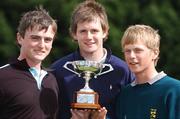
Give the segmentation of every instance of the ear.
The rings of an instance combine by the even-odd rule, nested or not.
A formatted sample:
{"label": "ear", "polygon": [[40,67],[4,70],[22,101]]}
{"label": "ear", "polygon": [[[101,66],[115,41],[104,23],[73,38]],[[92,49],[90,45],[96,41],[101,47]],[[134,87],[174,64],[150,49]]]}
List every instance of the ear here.
{"label": "ear", "polygon": [[103,33],[103,39],[107,37],[108,33],[108,30],[104,30]]}
{"label": "ear", "polygon": [[23,39],[21,35],[19,34],[21,33],[17,33],[16,36],[16,40],[18,41],[16,41],[18,45],[21,45]]}
{"label": "ear", "polygon": [[153,59],[158,59],[159,55],[159,50],[157,49],[154,50],[154,55]]}
{"label": "ear", "polygon": [[76,34],[72,33],[71,36],[72,36],[74,41],[78,41]]}

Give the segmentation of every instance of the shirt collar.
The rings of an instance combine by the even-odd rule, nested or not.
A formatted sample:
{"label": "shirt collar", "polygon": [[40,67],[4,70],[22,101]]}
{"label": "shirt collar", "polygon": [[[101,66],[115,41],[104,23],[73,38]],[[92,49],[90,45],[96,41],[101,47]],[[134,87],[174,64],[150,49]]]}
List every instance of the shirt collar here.
{"label": "shirt collar", "polygon": [[28,70],[30,68],[26,61],[26,59],[21,60],[15,59],[11,59],[10,62],[11,65],[18,69],[23,70]]}
{"label": "shirt collar", "polygon": [[34,78],[36,80],[38,89],[41,89],[41,86],[43,78],[46,76],[47,73],[48,75],[47,71],[43,70],[43,69],[39,71],[39,70],[34,67],[30,67],[32,68],[29,68],[29,70]]}
{"label": "shirt collar", "polygon": [[104,63],[106,59],[107,55],[107,50],[104,48],[103,50],[104,54],[100,61],[98,62],[103,63]]}
{"label": "shirt collar", "polygon": [[32,74],[34,77],[40,77],[40,75],[44,75],[44,77],[47,73],[47,71],[43,70],[43,69],[39,71],[39,70],[34,67],[30,67],[32,68],[29,68],[29,70]]}
{"label": "shirt collar", "polygon": [[[27,62],[26,59],[19,60],[16,58],[14,58],[10,60],[9,64],[13,66],[18,69],[23,70],[29,70],[30,67]],[[46,71],[52,71],[52,69],[42,67],[40,68]]]}
{"label": "shirt collar", "polygon": [[[104,45],[105,46],[103,46],[105,50],[106,48],[106,52],[104,53],[106,53],[103,58],[106,58],[101,61],[105,62],[109,62],[109,61],[111,58],[112,53],[111,49]],[[81,56],[79,46],[76,51],[75,52],[74,54],[73,52],[73,59],[74,61],[79,60],[86,60]]]}
{"label": "shirt collar", "polygon": [[[98,61],[96,62],[100,63],[104,63],[106,59],[107,55],[107,51],[104,47],[103,49],[103,57]],[[87,60],[88,62],[88,59],[84,59]]]}
{"label": "shirt collar", "polygon": [[[165,74],[162,70],[161,72],[157,74],[154,78],[146,82],[149,83],[151,85],[157,81],[161,79],[167,75],[168,74]],[[136,86],[137,84],[135,79],[131,84],[131,86]]]}

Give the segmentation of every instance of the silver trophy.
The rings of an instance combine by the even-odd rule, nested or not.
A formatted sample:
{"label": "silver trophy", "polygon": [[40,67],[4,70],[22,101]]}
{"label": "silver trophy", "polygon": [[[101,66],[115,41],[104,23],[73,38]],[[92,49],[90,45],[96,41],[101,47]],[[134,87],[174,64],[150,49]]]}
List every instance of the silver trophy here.
{"label": "silver trophy", "polygon": [[[77,60],[79,61],[66,62],[64,66],[64,68],[76,74],[80,77],[83,77],[85,80],[85,84],[84,88],[80,89],[79,91],[75,92],[73,102],[71,106],[73,107],[71,108],[82,109],[99,109],[100,107],[100,105],[98,103],[99,97],[98,93],[94,91],[94,90],[89,87],[89,81],[92,77],[97,78],[97,76],[99,76],[107,73],[113,70],[112,66],[110,64],[106,64],[95,62],[97,61],[93,61]],[[68,66],[71,65],[74,67],[72,69]],[[107,70],[102,70],[106,67],[108,67]]]}

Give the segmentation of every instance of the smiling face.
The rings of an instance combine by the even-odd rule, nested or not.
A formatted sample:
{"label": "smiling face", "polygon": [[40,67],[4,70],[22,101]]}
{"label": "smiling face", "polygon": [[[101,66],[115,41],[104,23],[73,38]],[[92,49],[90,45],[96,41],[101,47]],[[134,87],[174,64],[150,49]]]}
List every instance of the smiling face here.
{"label": "smiling face", "polygon": [[149,77],[151,77],[155,75],[157,71],[156,71],[155,67],[158,60],[159,51],[160,41],[160,37],[157,30],[156,30],[149,26],[145,25],[140,25],[136,24],[138,25],[133,25],[127,28],[121,40],[122,49],[123,49],[126,61],[130,68],[136,75],[137,77],[137,74],[142,74],[141,77],[145,75],[144,74]]}
{"label": "smiling face", "polygon": [[91,54],[97,54],[98,56],[98,53],[102,52],[103,48],[103,39],[106,37],[107,33],[107,32],[102,30],[102,27],[99,19],[98,18],[90,21],[80,22],[77,24],[77,29],[75,34],[73,35],[74,39],[76,39],[79,45],[80,51],[82,55],[82,56],[86,57],[86,55]]}
{"label": "smiling face", "polygon": [[53,30],[51,25],[47,28],[49,29],[45,29],[39,30],[36,26],[31,29],[32,28],[27,29],[23,38],[20,34],[17,34],[17,41],[21,48],[20,49],[20,55],[18,59],[23,60],[21,59],[26,59],[26,60],[30,66],[33,65],[41,64],[42,60],[44,60],[47,55],[49,54],[52,47],[52,45],[55,34]]}
{"label": "smiling face", "polygon": [[139,41],[136,42],[132,44],[128,44],[124,45],[124,54],[126,62],[133,73],[134,72],[135,74],[144,73],[149,73],[153,71],[151,70],[154,70],[155,65],[154,61],[158,56],[158,52],[156,52],[148,48],[143,42],[139,40]]}

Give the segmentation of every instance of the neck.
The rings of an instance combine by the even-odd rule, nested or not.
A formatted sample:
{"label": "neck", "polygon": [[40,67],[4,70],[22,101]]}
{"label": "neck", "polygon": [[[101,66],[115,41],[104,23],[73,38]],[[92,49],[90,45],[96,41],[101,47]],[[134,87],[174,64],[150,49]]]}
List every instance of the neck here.
{"label": "neck", "polygon": [[103,49],[98,52],[82,53],[81,54],[84,58],[86,60],[94,61],[101,62],[101,61],[104,56],[106,52],[106,49]]}
{"label": "neck", "polygon": [[148,71],[148,70],[140,72],[135,74],[136,76],[136,80],[137,78],[136,82],[137,84],[141,84],[146,83],[150,80],[152,80],[158,73],[154,67],[152,70]]}

